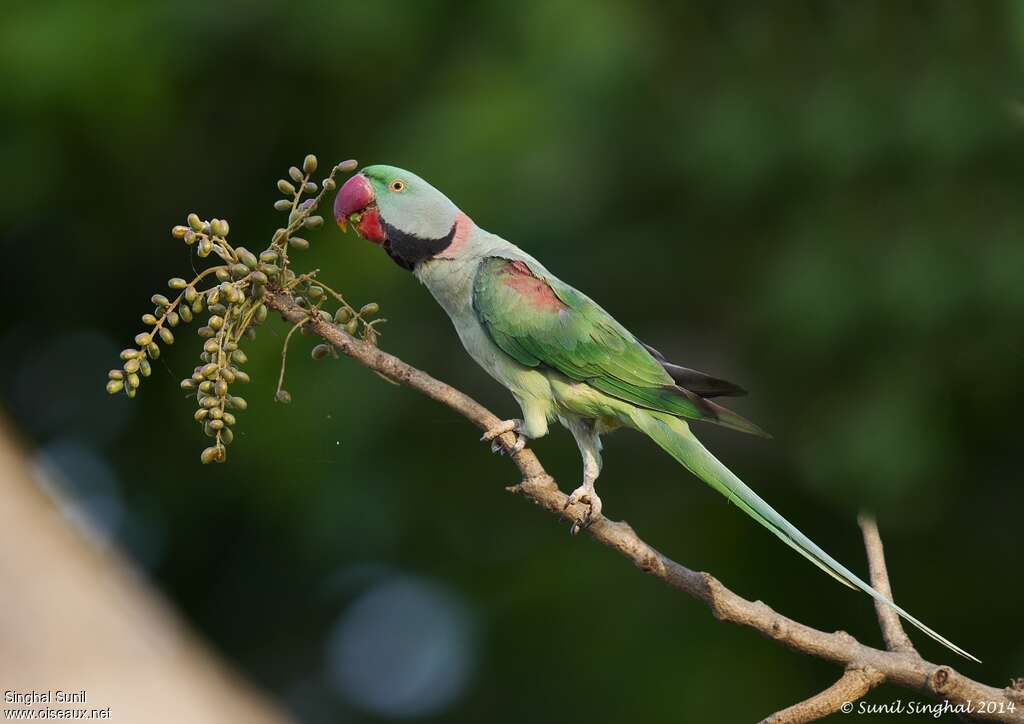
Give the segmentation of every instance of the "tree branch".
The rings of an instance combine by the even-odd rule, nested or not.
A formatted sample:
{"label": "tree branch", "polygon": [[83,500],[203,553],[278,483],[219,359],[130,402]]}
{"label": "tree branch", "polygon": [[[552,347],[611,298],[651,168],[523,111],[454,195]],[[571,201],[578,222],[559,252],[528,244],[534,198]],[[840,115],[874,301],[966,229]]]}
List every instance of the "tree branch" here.
{"label": "tree branch", "polygon": [[[869,676],[928,695],[949,700],[953,704],[974,705],[991,702],[999,712],[976,711],[972,716],[979,720],[1024,722],[1024,696],[1012,688],[998,689],[967,678],[945,665],[930,663],[914,653],[882,650],[864,645],[843,631],[830,632],[820,631],[779,614],[761,601],[750,601],[733,592],[708,573],[694,571],[668,558],[641,539],[627,523],[601,518],[585,529],[594,540],[619,552],[645,572],[703,602],[717,619],[747,627],[797,652],[832,662],[849,671],[872,672]],[[410,387],[458,412],[484,431],[500,423],[500,419],[469,396],[376,347],[356,339],[299,306],[287,292],[275,291],[267,293],[266,303],[292,324],[308,318],[307,328],[347,356],[390,380]],[[578,520],[585,512],[583,505],[564,510],[567,498],[528,447],[511,456],[521,474],[522,482],[509,488],[558,516],[567,513]],[[867,673],[844,675],[837,684],[808,701],[834,700],[836,687],[852,687],[856,676],[863,680]],[[513,434],[507,433],[500,438],[508,449],[516,442]]]}
{"label": "tree branch", "polygon": [[[863,514],[857,517],[861,528],[868,559],[871,585],[891,601],[895,600],[892,593],[884,554],[884,550],[876,522],[873,517]],[[874,603],[882,634],[888,650],[892,651],[917,654],[916,649],[903,628],[901,620],[895,610],[876,600]]]}
{"label": "tree branch", "polygon": [[849,706],[885,680],[885,676],[876,670],[848,668],[840,679],[832,685],[814,696],[778,712],[762,720],[761,724],[801,724],[823,718]]}

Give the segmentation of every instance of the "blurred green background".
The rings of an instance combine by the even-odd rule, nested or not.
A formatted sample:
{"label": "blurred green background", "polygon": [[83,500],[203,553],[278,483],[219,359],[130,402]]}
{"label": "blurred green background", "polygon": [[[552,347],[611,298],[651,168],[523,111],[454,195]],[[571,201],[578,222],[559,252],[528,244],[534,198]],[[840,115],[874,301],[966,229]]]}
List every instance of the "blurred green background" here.
{"label": "blurred green background", "polygon": [[[733,469],[839,559],[866,570],[855,515],[865,509],[878,514],[898,601],[986,662],[970,666],[917,635],[922,651],[998,687],[1024,672],[1020,454],[1024,307],[1024,116],[1018,104],[1024,58],[1024,6],[1018,3],[725,3],[587,2],[121,2],[9,2],[0,21],[1,159],[8,180],[0,200],[3,253],[2,403],[100,533],[121,545],[224,657],[308,722],[459,721],[752,721],[833,682],[837,669],[715,620],[703,608],[503,490],[516,473],[457,415],[348,361],[312,362],[310,338],[297,338],[286,384],[296,402],[272,403],[284,324],[270,324],[249,347],[252,382],[228,465],[199,465],[204,439],[176,382],[192,371],[200,340],[181,333],[135,401],[104,394],[105,374],[137,331],[151,294],[198,262],[167,231],[190,211],[230,219],[233,238],[259,249],[277,225],[275,180],[306,153],[407,167],[430,180],[485,227],[524,247],[673,359],[738,381],[753,392],[734,406],[776,435],[770,442],[703,427],[698,432]],[[627,520],[660,550],[808,624],[880,643],[871,602],[826,578],[633,432],[608,437],[601,489],[606,515]],[[387,318],[382,347],[474,395],[504,417],[516,413],[512,399],[471,362],[426,290],[372,246],[329,227],[311,235],[313,250],[301,258],[356,303],[379,301]],[[566,491],[579,484],[579,453],[561,428],[532,445]],[[885,687],[871,699],[915,698]]]}

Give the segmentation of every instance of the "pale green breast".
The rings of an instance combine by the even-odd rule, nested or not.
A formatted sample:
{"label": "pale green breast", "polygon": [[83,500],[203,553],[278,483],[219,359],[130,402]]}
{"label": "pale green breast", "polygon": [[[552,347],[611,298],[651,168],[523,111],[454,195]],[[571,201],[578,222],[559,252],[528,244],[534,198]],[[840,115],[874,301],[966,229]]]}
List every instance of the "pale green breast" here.
{"label": "pale green breast", "polygon": [[518,363],[496,345],[481,324],[472,306],[472,285],[482,257],[467,256],[456,259],[440,259],[427,261],[416,266],[415,274],[427,288],[451,319],[461,342],[471,357],[495,379],[519,398],[528,397],[551,397],[550,386],[546,377],[538,371]]}

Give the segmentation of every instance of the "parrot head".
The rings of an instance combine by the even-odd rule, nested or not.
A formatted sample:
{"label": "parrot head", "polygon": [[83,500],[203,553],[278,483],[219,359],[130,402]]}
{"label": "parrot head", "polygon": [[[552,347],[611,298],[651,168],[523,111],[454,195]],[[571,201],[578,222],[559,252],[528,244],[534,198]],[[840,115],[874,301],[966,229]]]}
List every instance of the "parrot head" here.
{"label": "parrot head", "polygon": [[350,223],[358,235],[384,248],[398,264],[411,270],[416,263],[444,251],[454,240],[459,209],[447,197],[415,174],[392,166],[375,165],[366,167],[341,186],[335,199],[334,214],[339,227],[345,232]]}

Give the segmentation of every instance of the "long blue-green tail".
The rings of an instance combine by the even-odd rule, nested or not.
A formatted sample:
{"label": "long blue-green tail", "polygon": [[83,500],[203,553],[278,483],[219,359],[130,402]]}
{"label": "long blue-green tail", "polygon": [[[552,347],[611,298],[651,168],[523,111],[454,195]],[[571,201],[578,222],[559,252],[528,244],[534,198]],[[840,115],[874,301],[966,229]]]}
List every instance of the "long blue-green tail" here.
{"label": "long blue-green tail", "polygon": [[673,416],[654,411],[637,408],[631,415],[632,422],[688,470],[720,493],[802,555],[843,584],[866,593],[876,600],[891,607],[903,618],[930,637],[962,656],[980,663],[978,659],[921,622],[865,582],[829,555],[777,512],[727,468],[696,439],[685,422]]}

